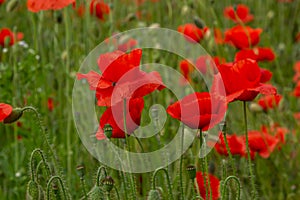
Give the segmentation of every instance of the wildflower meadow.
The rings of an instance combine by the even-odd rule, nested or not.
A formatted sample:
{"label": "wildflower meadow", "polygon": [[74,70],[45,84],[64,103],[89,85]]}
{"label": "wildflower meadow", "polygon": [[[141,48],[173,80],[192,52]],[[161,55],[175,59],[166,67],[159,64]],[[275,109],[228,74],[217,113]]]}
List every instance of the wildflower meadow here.
{"label": "wildflower meadow", "polygon": [[212,200],[300,200],[300,103],[300,0],[290,0],[131,0],[0,0],[0,184],[0,199],[39,199],[140,200],[191,200],[195,199]]}

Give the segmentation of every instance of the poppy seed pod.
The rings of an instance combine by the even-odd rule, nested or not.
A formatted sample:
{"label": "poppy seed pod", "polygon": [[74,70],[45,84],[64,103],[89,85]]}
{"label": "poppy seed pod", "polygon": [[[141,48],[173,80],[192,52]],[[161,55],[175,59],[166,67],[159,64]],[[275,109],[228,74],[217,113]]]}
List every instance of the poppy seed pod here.
{"label": "poppy seed pod", "polygon": [[78,165],[76,168],[78,176],[81,178],[83,178],[85,174],[85,169],[84,165]]}
{"label": "poppy seed pod", "polygon": [[194,18],[194,22],[197,27],[201,29],[203,29],[205,26],[205,22],[200,18],[196,16]]}
{"label": "poppy seed pod", "polygon": [[112,177],[110,176],[105,177],[102,181],[103,187],[105,191],[109,192],[113,189],[114,183],[114,181]]}
{"label": "poppy seed pod", "polygon": [[195,179],[196,175],[196,167],[193,165],[189,165],[189,167],[188,165],[186,169],[189,175],[190,179]]}
{"label": "poppy seed pod", "polygon": [[160,194],[158,190],[157,189],[153,190],[154,189],[150,190],[148,196],[147,200],[158,200],[162,199]]}
{"label": "poppy seed pod", "polygon": [[9,116],[3,120],[3,123],[6,124],[12,123],[16,121],[22,117],[24,109],[20,108],[14,108]]}
{"label": "poppy seed pod", "polygon": [[107,138],[111,138],[113,130],[112,126],[109,124],[105,124],[104,127],[104,133]]}

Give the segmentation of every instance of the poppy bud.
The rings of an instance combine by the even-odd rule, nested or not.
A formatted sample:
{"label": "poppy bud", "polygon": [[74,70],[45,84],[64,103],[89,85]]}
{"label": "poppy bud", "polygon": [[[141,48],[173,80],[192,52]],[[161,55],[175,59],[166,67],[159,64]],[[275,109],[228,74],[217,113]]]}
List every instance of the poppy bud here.
{"label": "poppy bud", "polygon": [[103,187],[105,191],[109,192],[113,189],[114,183],[114,181],[111,176],[109,176],[105,177],[102,181]]}
{"label": "poppy bud", "polygon": [[105,124],[104,127],[104,133],[107,138],[111,138],[113,130],[112,126],[109,124]]}
{"label": "poppy bud", "polygon": [[131,13],[127,15],[125,19],[126,22],[129,22],[135,20],[137,18],[136,14],[132,13]]}
{"label": "poppy bud", "polygon": [[61,24],[63,21],[63,17],[61,12],[58,12],[58,16],[57,14],[56,19],[57,23]]}
{"label": "poppy bud", "polygon": [[20,108],[14,108],[9,116],[3,120],[4,125],[5,124],[12,123],[16,121],[22,117],[24,109]]}
{"label": "poppy bud", "polygon": [[78,165],[76,168],[78,176],[81,178],[83,178],[85,174],[84,165]]}
{"label": "poppy bud", "polygon": [[214,162],[210,162],[209,165],[209,170],[208,168],[209,174],[214,174],[215,170],[215,163]]}
{"label": "poppy bud", "polygon": [[197,27],[201,29],[203,29],[205,26],[205,22],[200,18],[196,16],[194,18],[194,22]]}
{"label": "poppy bud", "polygon": [[154,190],[150,190],[148,196],[147,200],[158,200],[162,199],[160,194],[158,190],[156,189]]}
{"label": "poppy bud", "polygon": [[30,180],[27,185],[27,192],[26,197],[27,195],[28,199],[39,199],[39,188],[38,184],[34,181]]}
{"label": "poppy bud", "polygon": [[189,175],[190,179],[195,179],[196,175],[196,167],[193,165],[189,165],[189,167],[188,165],[186,169]]}
{"label": "poppy bud", "polygon": [[102,190],[101,191],[100,187],[96,186],[94,186],[90,192],[88,194],[88,199],[93,200],[95,199],[104,200],[104,194]]}
{"label": "poppy bud", "polygon": [[60,199],[60,196],[59,189],[58,185],[54,184],[52,187],[53,192],[56,198],[56,199]]}
{"label": "poppy bud", "polygon": [[11,12],[15,10],[17,7],[19,3],[19,0],[11,0],[7,3],[6,10],[7,12]]}

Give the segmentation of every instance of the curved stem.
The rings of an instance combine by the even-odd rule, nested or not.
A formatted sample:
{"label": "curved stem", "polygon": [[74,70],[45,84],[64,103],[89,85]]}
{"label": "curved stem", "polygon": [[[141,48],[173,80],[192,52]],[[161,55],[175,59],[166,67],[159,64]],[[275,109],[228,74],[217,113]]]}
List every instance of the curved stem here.
{"label": "curved stem", "polygon": [[226,129],[226,122],[224,125],[224,128],[222,132],[223,133],[223,137],[225,145],[229,158],[230,162],[233,172],[234,176],[236,174],[234,161],[232,156],[228,141],[226,135],[227,134]]}
{"label": "curved stem", "polygon": [[159,172],[162,171],[165,173],[167,181],[169,193],[170,199],[174,200],[172,199],[174,199],[173,194],[172,188],[168,172],[167,171],[165,168],[160,168],[156,169],[153,175],[152,180],[152,189],[155,189],[156,187],[156,177]]}
{"label": "curved stem", "polygon": [[62,179],[58,176],[55,176],[51,177],[47,184],[47,200],[50,200],[50,190],[52,182],[53,182],[56,178],[61,186],[61,190],[62,188],[63,194],[65,199],[69,199],[66,193],[66,192]]}
{"label": "curved stem", "polygon": [[117,195],[117,199],[120,200],[120,198],[118,190],[114,184],[114,189]]}
{"label": "curved stem", "polygon": [[247,116],[246,103],[247,102],[243,101],[243,108],[244,116],[245,130],[246,146],[247,152],[248,164],[250,176],[252,191],[252,197],[253,199],[257,199],[257,194],[255,184],[254,175],[252,169],[252,165],[250,151],[249,144],[248,133],[247,120]]}
{"label": "curved stem", "polygon": [[51,171],[49,166],[44,155],[42,150],[40,149],[36,149],[32,151],[30,158],[30,164],[31,178],[34,182],[35,180],[34,166],[33,162],[35,154],[38,153],[40,156],[44,165],[45,165],[45,169],[46,168],[49,175],[51,174]]}
{"label": "curved stem", "polygon": [[83,177],[80,178],[80,179],[82,186],[85,199],[88,199],[88,197],[85,187],[85,182]]}
{"label": "curved stem", "polygon": [[105,178],[107,175],[107,171],[105,167],[104,166],[100,166],[97,171],[96,183],[96,187],[97,185],[99,188],[100,184],[100,181],[102,177],[101,174],[102,170],[104,173]]}
{"label": "curved stem", "polygon": [[183,178],[182,171],[183,165],[182,167],[183,163],[183,153],[184,137],[184,124],[182,124],[182,132],[181,147],[181,154],[182,154],[180,158],[180,181],[181,195],[181,199],[183,200],[184,198],[183,182]]}
{"label": "curved stem", "polygon": [[240,200],[240,190],[241,186],[239,185],[241,185],[239,179],[235,176],[230,176],[226,178],[223,185],[222,192],[222,200],[226,199],[225,198],[226,190],[227,186],[227,182],[232,179],[235,180],[238,186],[237,196],[236,199],[239,200]]}

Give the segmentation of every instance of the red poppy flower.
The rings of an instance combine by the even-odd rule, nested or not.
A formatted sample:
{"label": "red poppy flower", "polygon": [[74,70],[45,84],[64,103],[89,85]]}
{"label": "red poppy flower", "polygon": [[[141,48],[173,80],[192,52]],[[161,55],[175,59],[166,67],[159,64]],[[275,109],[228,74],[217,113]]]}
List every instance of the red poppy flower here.
{"label": "red poppy flower", "polygon": [[[228,63],[217,66],[219,70],[220,75],[215,76],[216,85],[218,81],[223,81],[225,88],[227,97],[227,101],[230,102],[237,100],[246,101],[252,101],[259,93],[267,95],[268,94],[275,94],[277,89],[270,85],[264,83],[270,78],[270,74],[265,71],[260,69],[255,60],[247,59],[244,60],[240,60],[233,63]],[[219,80],[221,75],[222,79],[223,80]]]}
{"label": "red poppy flower", "polygon": [[[232,155],[236,155],[245,156],[246,154],[246,147],[244,142],[243,139],[235,134],[229,135],[227,133],[226,137],[230,151]],[[222,133],[220,133],[219,140],[214,147],[219,154],[223,155],[228,156],[228,151],[227,153],[226,145],[224,139],[224,137]]]}
{"label": "red poppy flower", "polygon": [[300,97],[300,81],[298,81],[295,88],[294,89],[293,93],[295,97]]}
{"label": "red poppy flower", "polygon": [[54,108],[54,105],[53,98],[48,98],[47,102],[47,106],[49,111],[52,112]]}
{"label": "red poppy flower", "polygon": [[270,109],[272,109],[276,107],[278,107],[279,104],[282,98],[282,96],[277,94],[275,95],[267,95],[263,97],[262,97],[258,100],[258,104],[261,106],[264,111],[266,111]]}
{"label": "red poppy flower", "polygon": [[77,6],[75,1],[72,5],[73,11],[74,9],[79,17],[83,17],[85,13],[85,5],[84,4],[80,4],[77,8]]}
{"label": "red poppy flower", "polygon": [[[277,145],[279,141],[280,140],[273,136],[268,133],[263,132],[259,131],[249,131],[248,134],[249,148],[250,146],[251,151],[257,152],[262,158],[268,158],[272,152],[273,152]],[[243,136],[243,137],[245,141],[245,136]]]}
{"label": "red poppy flower", "polygon": [[87,74],[77,74],[77,79],[87,79],[91,90],[96,90],[96,97],[98,100],[98,106],[110,106],[121,101],[125,99],[142,97],[156,90],[162,90],[164,86],[161,80],[161,78],[158,72],[145,73],[139,69],[140,61],[142,54],[142,49],[136,49],[127,54],[120,51],[116,51],[100,55],[98,62],[98,66],[102,73],[102,76],[92,70]]}
{"label": "red poppy flower", "polygon": [[300,79],[300,61],[297,61],[294,66],[295,76],[294,74],[293,81],[296,82]]}
{"label": "red poppy flower", "polygon": [[241,49],[249,48],[254,46],[259,43],[260,37],[260,35],[262,31],[263,30],[259,28],[255,29],[252,29],[252,28],[248,26],[244,26],[238,25],[230,29],[225,32],[225,42],[228,42],[235,46],[236,48]]}
{"label": "red poppy flower", "polygon": [[4,3],[6,1],[4,0],[0,0],[0,5]]}
{"label": "red poppy flower", "polygon": [[105,19],[105,15],[108,15],[110,12],[110,8],[106,3],[105,4],[103,0],[92,0],[90,4],[90,14],[95,16],[99,19],[103,21]]}
{"label": "red poppy flower", "polygon": [[208,199],[217,200],[220,198],[220,194],[219,190],[220,186],[220,182],[218,178],[211,174],[207,174],[209,175],[205,177],[208,177],[210,182],[211,193],[208,189],[209,187],[207,178],[205,180],[206,180],[206,184],[204,185],[204,178],[202,172],[197,172],[196,174],[196,178],[200,193],[201,197],[205,200],[206,200],[206,189],[204,188],[207,188],[208,192]]}
{"label": "red poppy flower", "polygon": [[190,60],[184,59],[186,60],[182,60],[179,65],[180,65],[180,70],[183,75],[185,79],[183,82],[190,81],[191,81],[190,75],[193,71],[194,69],[193,65]]}
{"label": "red poppy flower", "polygon": [[249,9],[246,5],[240,4],[238,6],[237,4],[236,10],[231,6],[225,8],[224,11],[224,16],[227,18],[232,20],[237,23],[241,22],[246,23],[252,21],[254,17],[249,13]]}
{"label": "red poppy flower", "polygon": [[277,124],[274,125],[268,128],[267,126],[263,126],[261,127],[261,131],[266,134],[271,133],[278,139],[280,144],[285,144],[286,140],[285,142],[285,135],[289,133],[289,130],[287,128],[278,126]]}
{"label": "red poppy flower", "polygon": [[246,49],[240,50],[240,51],[236,53],[235,57],[235,61],[240,60],[246,59],[247,58],[252,59],[258,61],[272,61],[275,59],[275,55],[271,48],[266,48],[260,47],[256,47],[252,49]]}
{"label": "red poppy flower", "polygon": [[13,109],[10,105],[4,103],[0,103],[0,122],[1,122],[10,115]]}
{"label": "red poppy flower", "polygon": [[178,32],[183,33],[188,41],[195,43],[197,43],[201,41],[204,37],[205,31],[207,29],[202,29],[198,28],[195,24],[186,24],[178,27]]}
{"label": "red poppy flower", "polygon": [[44,10],[58,10],[63,8],[75,2],[75,0],[28,0],[27,3],[27,7],[29,11],[34,12],[38,12]]}
{"label": "red poppy flower", "polygon": [[[124,127],[123,113],[124,111],[123,102],[119,102],[119,103],[114,105],[114,106],[107,108],[107,109],[103,114],[100,119],[100,126],[96,134],[96,138],[99,140],[105,139],[106,137],[104,133],[103,129],[106,124],[109,124],[112,128],[112,138],[125,138]],[[126,112],[126,126],[127,134],[131,134],[140,124],[141,116],[142,111],[144,107],[144,102],[143,98],[137,98],[135,99],[130,99],[129,104],[127,101],[127,106],[129,109],[129,113],[127,109]]]}
{"label": "red poppy flower", "polygon": [[8,45],[11,46],[14,44],[15,40],[15,36],[14,34],[10,29],[6,28],[2,28],[0,31],[0,45],[3,47],[5,47],[6,43],[9,42]]}
{"label": "red poppy flower", "polygon": [[220,97],[214,96],[216,95],[211,95],[207,92],[200,93],[196,92],[185,97],[181,100],[174,103],[167,108],[167,113],[172,117],[181,121],[189,127],[194,129],[198,129],[207,130],[211,128],[220,122],[223,118],[225,114],[227,106],[225,100]]}

